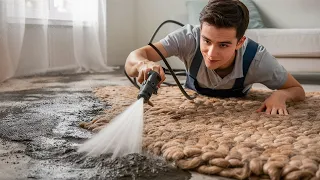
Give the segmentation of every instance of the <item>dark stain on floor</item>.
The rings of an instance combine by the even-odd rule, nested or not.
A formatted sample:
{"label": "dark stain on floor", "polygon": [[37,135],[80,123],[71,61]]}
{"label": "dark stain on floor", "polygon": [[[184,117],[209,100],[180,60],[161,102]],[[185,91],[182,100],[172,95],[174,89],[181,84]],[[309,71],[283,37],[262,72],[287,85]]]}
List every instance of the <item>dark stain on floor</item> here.
{"label": "dark stain on floor", "polygon": [[[111,159],[111,155],[102,155],[99,157],[87,157],[77,152],[77,146],[92,136],[91,132],[80,128],[78,124],[82,121],[89,121],[109,106],[95,98],[90,89],[84,90],[70,89],[67,84],[71,82],[81,81],[84,75],[78,76],[61,77],[56,81],[62,85],[44,86],[45,88],[5,92],[0,93],[0,148],[4,148],[6,151],[0,154],[1,160],[0,167],[11,167],[14,173],[10,173],[10,179],[118,179],[122,180],[137,179],[145,180],[149,179],[164,180],[183,180],[191,178],[191,173],[177,169],[160,159],[149,156],[136,154],[131,154],[121,158]],[[25,148],[20,150],[10,149],[12,143],[22,144]],[[33,82],[45,84],[55,82],[51,80],[48,81],[43,80]],[[27,161],[24,166],[16,166],[23,161]]]}

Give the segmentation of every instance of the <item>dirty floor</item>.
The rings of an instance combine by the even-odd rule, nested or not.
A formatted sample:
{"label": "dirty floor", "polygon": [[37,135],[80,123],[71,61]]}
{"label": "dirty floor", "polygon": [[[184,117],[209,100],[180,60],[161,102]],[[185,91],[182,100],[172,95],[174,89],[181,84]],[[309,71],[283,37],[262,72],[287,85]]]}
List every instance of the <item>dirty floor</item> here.
{"label": "dirty floor", "polygon": [[[98,101],[92,94],[92,89],[100,86],[123,85],[130,85],[130,83],[123,74],[123,70],[119,69],[114,72],[99,74],[79,74],[75,75],[61,74],[54,74],[43,76],[39,76],[19,78],[12,79],[0,84],[0,179],[124,179],[143,179],[182,180],[186,179],[199,180],[227,179],[218,177],[200,175],[200,174],[187,172],[173,168],[161,160],[153,157],[134,154],[118,159],[112,160],[108,154],[95,158],[85,158],[82,154],[76,153],[77,145],[83,142],[93,135],[88,131],[77,127],[81,121],[89,121],[102,110],[109,106]],[[304,86],[307,91],[320,91],[319,80],[319,76],[306,78],[303,75],[299,80],[306,83]],[[257,88],[265,88],[262,86],[254,86]]]}

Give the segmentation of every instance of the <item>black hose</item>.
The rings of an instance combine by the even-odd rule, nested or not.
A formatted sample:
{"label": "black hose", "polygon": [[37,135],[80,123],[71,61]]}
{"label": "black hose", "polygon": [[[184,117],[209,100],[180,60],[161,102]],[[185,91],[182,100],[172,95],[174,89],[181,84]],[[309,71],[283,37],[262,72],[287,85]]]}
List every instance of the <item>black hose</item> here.
{"label": "black hose", "polygon": [[[171,74],[174,79],[180,90],[184,95],[187,99],[192,100],[196,98],[196,96],[191,97],[191,96],[188,95],[180,83],[176,76],[178,75],[182,76],[183,75],[185,76],[186,74],[184,70],[178,70],[178,72],[174,72],[164,56],[163,55],[152,43],[153,40],[160,29],[164,24],[169,23],[174,23],[181,26],[183,26],[185,25],[181,23],[173,20],[167,20],[160,24],[160,25],[156,30],[153,35],[148,44],[149,45],[158,53],[166,65],[168,69],[168,70],[164,68],[163,67],[165,74]],[[140,89],[140,86],[137,84],[136,79],[135,77],[133,81],[128,75],[124,69],[124,72],[127,77],[133,85],[139,89]],[[173,85],[174,84],[163,82],[163,84],[169,85]],[[169,69],[169,73],[168,71]]]}
{"label": "black hose", "polygon": [[181,85],[175,74],[171,68],[169,64],[165,58],[159,50],[151,43],[148,44],[160,55],[160,56],[163,60],[166,65],[171,73],[171,74],[178,86],[181,91],[187,99],[192,100],[196,98],[196,96],[192,96],[194,97],[189,96]]}
{"label": "black hose", "polygon": [[160,25],[156,30],[153,35],[149,42],[149,43],[153,43],[151,42],[155,39],[154,38],[162,26],[167,23],[174,23],[181,26],[183,26],[185,25],[177,21],[173,20],[167,20],[162,23]]}

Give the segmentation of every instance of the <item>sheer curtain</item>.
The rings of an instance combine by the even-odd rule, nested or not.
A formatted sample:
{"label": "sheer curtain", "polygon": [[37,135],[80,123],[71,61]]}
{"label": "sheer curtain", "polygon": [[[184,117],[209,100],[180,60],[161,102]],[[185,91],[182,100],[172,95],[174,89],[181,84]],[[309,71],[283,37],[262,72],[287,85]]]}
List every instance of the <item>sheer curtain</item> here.
{"label": "sheer curtain", "polygon": [[92,72],[103,72],[112,70],[113,68],[107,66],[106,37],[106,0],[0,0],[0,82],[15,76],[19,76],[30,75],[55,71]]}

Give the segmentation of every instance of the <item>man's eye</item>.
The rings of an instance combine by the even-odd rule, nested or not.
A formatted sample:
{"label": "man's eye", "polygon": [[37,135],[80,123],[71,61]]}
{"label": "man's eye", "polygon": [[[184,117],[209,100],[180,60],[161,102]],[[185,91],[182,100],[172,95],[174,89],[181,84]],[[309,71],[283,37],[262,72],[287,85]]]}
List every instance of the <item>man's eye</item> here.
{"label": "man's eye", "polygon": [[225,44],[220,44],[220,47],[225,48],[229,46]]}
{"label": "man's eye", "polygon": [[206,40],[204,40],[207,45],[208,43],[209,45],[210,41]]}

